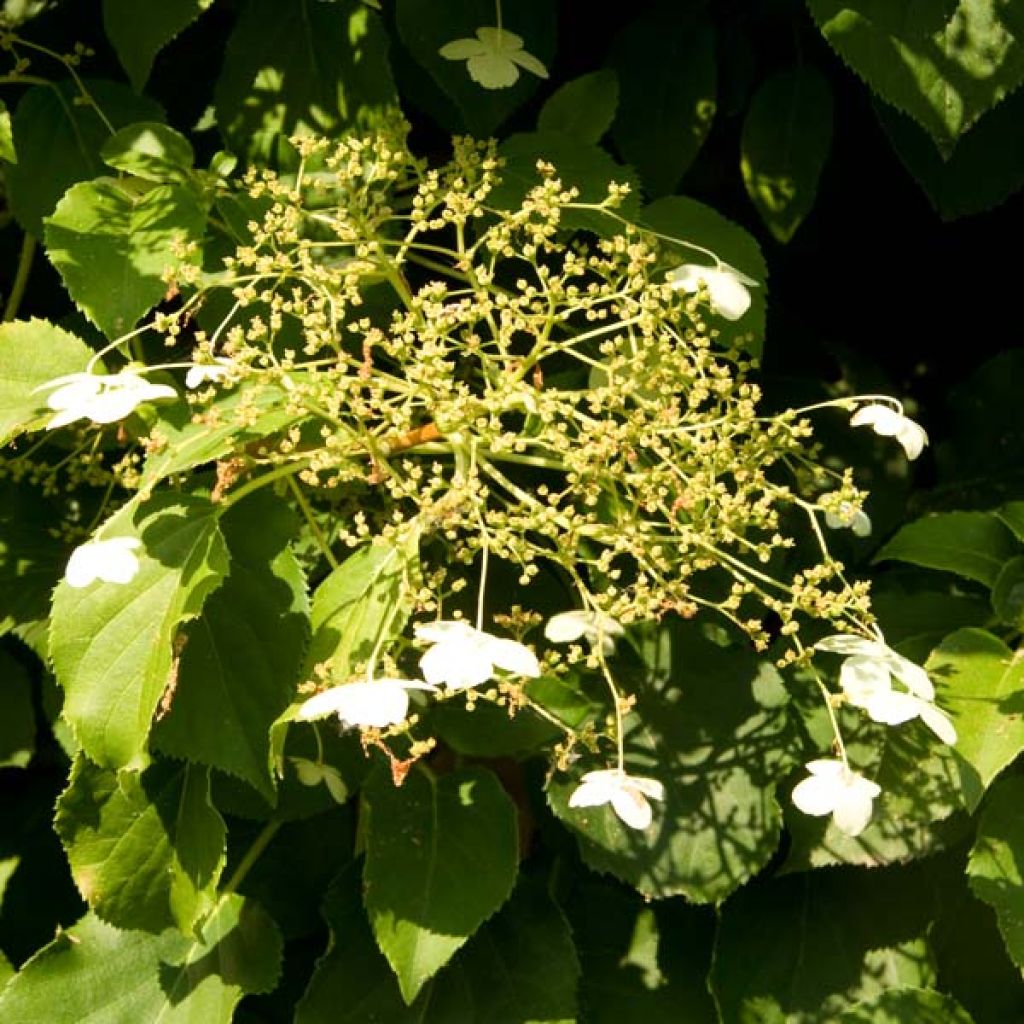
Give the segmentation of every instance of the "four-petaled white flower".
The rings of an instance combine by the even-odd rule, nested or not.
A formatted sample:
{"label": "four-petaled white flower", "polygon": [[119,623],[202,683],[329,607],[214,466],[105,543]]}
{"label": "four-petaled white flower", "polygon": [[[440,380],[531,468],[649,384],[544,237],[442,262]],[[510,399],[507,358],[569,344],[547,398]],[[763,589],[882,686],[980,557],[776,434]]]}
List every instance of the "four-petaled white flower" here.
{"label": "four-petaled white flower", "polygon": [[738,320],[748,311],[752,301],[748,286],[757,286],[757,282],[727,264],[719,263],[715,268],[694,264],[685,264],[668,271],[666,278],[672,289],[680,289],[688,293],[696,293],[703,282],[709,293],[712,310],[730,321]]}
{"label": "four-petaled white flower", "polygon": [[916,460],[928,443],[927,433],[920,425],[902,413],[886,405],[874,403],[858,409],[852,416],[850,422],[851,426],[869,425],[879,436],[894,437],[902,445],[909,460]]}
{"label": "four-petaled white flower", "polygon": [[229,374],[234,365],[233,361],[224,357],[216,357],[213,363],[196,364],[190,367],[185,378],[185,385],[189,390],[194,389],[209,381],[219,381]]}
{"label": "four-petaled white flower", "polygon": [[296,716],[300,720],[307,721],[322,718],[334,713],[347,725],[363,728],[382,728],[402,722],[407,717],[409,704],[409,690],[435,690],[434,686],[423,681],[388,678],[381,678],[370,681],[360,681],[332,687],[313,696],[300,707]]}
{"label": "four-petaled white flower", "polygon": [[556,614],[546,622],[544,633],[546,638],[555,643],[570,643],[584,636],[592,643],[597,643],[600,639],[605,654],[611,654],[615,648],[615,638],[624,634],[624,628],[612,617],[597,611],[579,609]]}
{"label": "four-petaled white flower", "polygon": [[463,38],[454,40],[441,47],[439,54],[448,60],[466,60],[468,73],[472,79],[485,88],[493,90],[512,86],[518,79],[520,67],[543,79],[549,76],[543,63],[523,49],[523,38],[503,28],[493,27],[478,27],[476,31],[476,38]]}
{"label": "four-petaled white flower", "polygon": [[47,400],[47,406],[57,413],[47,425],[50,430],[83,418],[104,424],[120,420],[127,416],[141,403],[161,398],[177,398],[177,392],[167,385],[153,384],[132,370],[123,370],[117,374],[107,375],[76,373],[56,378],[39,387],[37,391],[54,388]]}
{"label": "four-petaled white flower", "polygon": [[851,837],[860,834],[871,819],[874,799],[882,792],[877,784],[852,771],[843,760],[819,759],[805,765],[811,775],[795,786],[792,792],[792,800],[796,807],[807,814],[815,816],[831,814],[836,827]]}
{"label": "four-petaled white flower", "polygon": [[588,772],[581,778],[581,783],[572,793],[568,802],[569,807],[576,808],[602,805],[610,802],[615,813],[627,826],[640,830],[646,829],[652,822],[652,810],[647,798],[664,800],[664,786],[659,780],[646,777],[632,776],[618,769],[605,769]]}
{"label": "four-petaled white flower", "polygon": [[[815,645],[817,649],[847,655],[840,672],[840,684],[849,703],[853,706],[866,710],[872,720],[885,724],[901,724],[918,716],[944,743],[954,744],[958,736],[950,718],[934,704],[935,688],[924,669],[892,650],[883,643],[848,634],[837,634],[823,639]],[[899,680],[906,689],[898,690],[893,687],[893,679]]]}
{"label": "four-petaled white flower", "polygon": [[133,537],[116,537],[105,540],[92,541],[77,547],[72,553],[65,569],[65,580],[71,588],[82,588],[97,580],[113,583],[124,584],[131,581],[139,569],[139,559],[133,552],[142,546],[142,541]]}
{"label": "four-petaled white flower", "polygon": [[857,537],[866,537],[870,535],[872,528],[871,520],[865,512],[849,501],[841,501],[836,510],[830,510],[825,512],[825,521],[827,526],[832,529],[849,528]]}
{"label": "four-petaled white flower", "polygon": [[420,659],[420,667],[424,677],[431,684],[444,683],[449,689],[458,690],[479,685],[492,678],[496,668],[521,676],[533,678],[540,674],[540,666],[535,654],[523,644],[512,640],[497,637],[477,629],[462,621],[449,620],[415,625],[414,629],[417,639],[433,644]]}
{"label": "four-petaled white flower", "polygon": [[337,804],[344,804],[348,798],[348,789],[338,770],[334,767],[323,762],[315,762],[301,757],[290,757],[301,785],[309,787],[315,787],[323,783]]}

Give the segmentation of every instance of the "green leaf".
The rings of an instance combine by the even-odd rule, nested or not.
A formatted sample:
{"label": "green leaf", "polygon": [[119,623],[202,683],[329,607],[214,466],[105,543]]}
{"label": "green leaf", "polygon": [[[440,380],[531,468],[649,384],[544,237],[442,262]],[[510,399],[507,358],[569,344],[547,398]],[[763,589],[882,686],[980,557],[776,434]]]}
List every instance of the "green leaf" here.
{"label": "green leaf", "polygon": [[633,20],[613,43],[608,63],[618,74],[621,92],[616,119],[612,127],[612,137],[623,159],[637,169],[650,197],[671,193],[696,156],[709,132],[716,108],[716,33],[698,9],[682,9],[677,5],[664,5]]}
{"label": "green leaf", "polygon": [[201,241],[207,214],[192,190],[176,185],[156,186],[141,192],[111,178],[75,184],[59,202],[53,215],[46,220],[45,241],[47,254],[79,308],[111,340],[131,330],[141,317],[160,301],[168,287],[164,271],[183,262],[198,263],[198,251],[184,260],[180,254],[182,245]]}
{"label": "green leaf", "polygon": [[98,151],[114,129],[133,122],[162,120],[162,109],[150,98],[135,95],[128,87],[115,82],[85,79],[84,84],[114,128],[109,128],[93,106],[75,103],[78,91],[70,81],[30,87],[19,101],[12,119],[13,140],[19,162],[3,168],[11,210],[20,225],[36,238],[43,238],[43,218],[51,214],[59,200],[71,185],[106,173]]}
{"label": "green leaf", "polygon": [[14,146],[11,115],[5,103],[0,99],[0,160],[13,164],[17,162],[16,152]]}
{"label": "green leaf", "polygon": [[944,161],[925,131],[906,115],[883,103],[876,103],[875,112],[900,160],[922,189],[938,215],[945,221],[982,212],[1000,205],[1024,184],[1024,142],[1017,128],[1024,116],[1024,91],[1018,90],[979,120],[977,124],[961,138],[951,156]]}
{"label": "green leaf", "polygon": [[949,711],[957,728],[958,740],[954,749],[965,804],[971,812],[978,806],[985,791],[999,773],[1013,761],[1024,748],[1024,698],[1019,694],[1024,685],[1024,662],[996,637],[982,630],[964,629],[951,635],[933,652],[926,665],[928,672],[943,690],[940,700]]}
{"label": "green leaf", "polygon": [[32,686],[27,672],[23,665],[0,647],[0,706],[2,710],[0,717],[0,768],[11,767],[24,767],[29,763],[35,750],[35,717],[32,702]]}
{"label": "green leaf", "polygon": [[195,923],[213,908],[217,882],[224,864],[225,826],[209,799],[209,770],[180,762],[160,761],[141,773],[126,771],[118,773],[96,766],[80,755],[74,764],[69,784],[58,801],[55,828],[67,853],[71,870],[82,896],[101,919],[120,928],[158,932],[172,926],[189,935]]}
{"label": "green leaf", "polygon": [[905,868],[865,871],[846,868],[788,876],[748,887],[727,902],[721,912],[710,983],[718,1004],[721,1024],[745,1024],[750,1021],[833,1024],[845,1008],[875,997],[885,989],[932,985],[935,974],[926,937],[933,914],[931,893],[921,872]]}
{"label": "green leaf", "polygon": [[640,216],[641,224],[683,244],[677,244],[663,238],[661,242],[672,255],[674,265],[694,263],[711,265],[712,259],[690,246],[697,246],[712,251],[722,260],[757,282],[759,287],[751,287],[751,308],[735,323],[719,319],[714,325],[722,345],[734,345],[754,356],[760,355],[765,332],[767,280],[767,266],[757,242],[750,234],[710,207],[689,198],[673,196],[656,201],[644,208]]}
{"label": "green leaf", "polygon": [[705,638],[694,624],[681,623],[657,635],[661,638],[651,645],[651,680],[635,687],[637,705],[626,725],[626,770],[635,775],[656,777],[665,785],[665,801],[653,803],[654,821],[644,834],[622,824],[609,806],[572,809],[567,804],[585,770],[609,766],[610,760],[579,765],[570,777],[557,775],[549,785],[547,797],[556,815],[579,835],[579,844],[586,864],[630,883],[647,897],[662,898],[683,893],[692,902],[720,902],[765,865],[778,845],[782,817],[774,796],[775,781],[793,767],[796,747],[785,705],[788,697],[781,679],[769,662],[740,647],[723,648]]}
{"label": "green leaf", "polygon": [[1018,630],[1024,629],[1024,557],[1019,556],[1005,563],[994,584],[991,597],[993,609],[1003,622]]}
{"label": "green leaf", "polygon": [[35,390],[49,381],[67,374],[83,372],[93,352],[86,344],[74,335],[44,320],[32,319],[25,321],[14,321],[0,325],[0,445],[5,444],[18,433],[42,428],[55,414],[47,410],[47,393]]}
{"label": "green leaf", "polygon": [[280,970],[281,940],[273,921],[256,905],[237,895],[225,896],[204,926],[202,939],[189,939],[173,928],[159,935],[117,930],[90,913],[34,956],[0,994],[0,1016],[6,1024],[83,1024],[215,1024],[229,1024],[238,1001],[245,993],[269,991],[275,987]]}
{"label": "green leaf", "polygon": [[154,728],[153,744],[164,752],[212,766],[243,779],[272,804],[276,798],[270,767],[270,728],[292,698],[309,635],[309,609],[304,577],[289,544],[298,526],[288,504],[267,491],[259,491],[231,508],[220,524],[231,556],[230,572],[221,587],[207,600],[199,619],[188,628],[178,667],[177,685],[167,713]]}
{"label": "green leaf", "polygon": [[1024,542],[1024,501],[1012,501],[1005,504],[995,512],[997,518],[1013,531],[1018,540]]}
{"label": "green leaf", "polygon": [[922,638],[933,647],[947,634],[959,628],[984,626],[991,618],[990,604],[979,595],[927,590],[918,586],[887,586],[878,580],[872,594],[872,606],[887,641],[891,645],[913,638]]}
{"label": "green leaf", "polygon": [[1024,818],[1020,814],[1021,802],[1024,797],[1024,778],[1015,776],[1003,779],[992,790],[979,822],[978,834],[970,855],[967,870],[971,888],[975,895],[995,909],[1001,934],[1010,957],[1018,967],[1024,968],[1024,871],[1022,857],[1024,846]]}
{"label": "green leaf", "polygon": [[413,770],[401,788],[395,787],[388,772],[379,769],[370,775],[362,790],[366,853],[364,872],[365,904],[376,941],[396,974],[403,998],[410,1004],[422,987],[508,898],[518,869],[516,810],[494,775],[476,767],[435,778],[423,771]]}
{"label": "green leaf", "polygon": [[939,992],[917,988],[904,988],[885,991],[866,1001],[859,1002],[836,1018],[836,1024],[905,1024],[912,1021],[916,1024],[973,1024],[972,1018],[955,1000]]}
{"label": "green leaf", "polygon": [[959,4],[923,2],[919,0],[808,0],[808,7],[822,33],[840,56],[881,98],[912,117],[928,132],[941,154],[948,159],[960,138],[980,117],[1024,81],[1024,17],[1017,6],[993,0],[960,0]]}
{"label": "green leaf", "polygon": [[156,122],[135,123],[119,130],[104,143],[99,154],[108,166],[143,179],[158,182],[178,182],[186,180],[194,162],[194,152],[188,140],[174,129]]}
{"label": "green leaf", "polygon": [[581,1018],[591,1024],[618,1024],[634,1020],[652,1024],[678,1024],[683,1021],[702,1024],[717,1019],[706,981],[714,941],[715,917],[710,909],[693,907],[678,899],[647,903],[636,893],[606,879],[577,875],[577,883],[565,905],[575,936],[583,972],[580,982]]}
{"label": "green leaf", "polygon": [[[466,60],[449,60],[440,55],[441,48],[455,40],[476,37],[476,28],[495,26],[495,8],[492,0],[457,0],[446,5],[443,17],[439,17],[435,0],[396,0],[396,15],[398,31],[402,42],[416,62],[425,69],[457,107],[462,119],[461,125],[445,126],[454,129],[461,128],[479,137],[489,136],[538,89],[542,79],[523,69],[512,87],[487,90],[469,77]],[[524,49],[549,68],[555,51],[557,11],[547,0],[519,0],[503,9],[502,27],[522,37]]]}
{"label": "green leaf", "polygon": [[105,32],[129,78],[136,92],[141,92],[149,76],[156,55],[176,36],[212,5],[213,0],[103,0],[103,22]]}
{"label": "green leaf", "polygon": [[802,66],[777,73],[762,83],[751,103],[744,121],[741,145],[741,169],[746,190],[763,221],[778,241],[787,243],[814,205],[819,179],[830,149],[833,129],[833,105],[830,87],[823,75],[811,66]]}
{"label": "green leaf", "polygon": [[1018,554],[1019,546],[1004,525],[993,514],[978,512],[949,512],[928,516],[910,523],[900,529],[875,556],[873,561],[896,560],[934,569],[947,571],[992,586],[1006,561]]}
{"label": "green leaf", "polygon": [[141,539],[140,568],[129,584],[116,584],[97,581],[77,590],[62,582],[55,593],[51,626],[51,655],[57,677],[66,693],[64,712],[86,754],[101,766],[141,768],[146,764],[146,743],[154,711],[173,674],[175,636],[181,623],[199,612],[207,595],[220,584],[228,569],[227,549],[216,525],[220,509],[202,498],[161,494],[135,508],[129,504],[104,527],[104,537],[129,536]]}
{"label": "green leaf", "polygon": [[586,144],[597,144],[609,129],[614,119],[619,97],[618,77],[613,69],[603,69],[580,76],[562,85],[546,101],[539,114],[537,126],[539,132],[568,136]]}
{"label": "green leaf", "polygon": [[289,136],[315,134],[334,138],[347,128],[367,128],[376,125],[397,101],[388,60],[388,38],[377,15],[356,0],[327,4],[313,0],[295,0],[284,5],[275,0],[249,0],[228,41],[215,91],[217,120],[232,149],[249,159],[272,160]]}

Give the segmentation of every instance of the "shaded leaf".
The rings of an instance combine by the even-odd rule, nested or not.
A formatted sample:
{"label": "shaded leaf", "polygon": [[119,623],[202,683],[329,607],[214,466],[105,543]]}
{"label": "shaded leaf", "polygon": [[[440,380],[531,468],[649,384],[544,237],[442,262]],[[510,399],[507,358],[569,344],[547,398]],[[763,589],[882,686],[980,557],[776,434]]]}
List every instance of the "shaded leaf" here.
{"label": "shaded leaf", "polygon": [[611,135],[624,160],[638,171],[651,198],[671,193],[698,153],[711,126],[716,108],[716,87],[715,30],[698,11],[682,9],[677,5],[664,5],[633,20],[613,42],[608,63],[619,74],[620,100]]}
{"label": "shaded leaf", "polygon": [[[98,152],[111,132],[94,107],[75,103],[78,91],[69,80],[58,84],[32,86],[19,100],[12,119],[13,140],[18,159],[17,164],[5,166],[4,174],[11,210],[21,226],[37,238],[43,238],[43,218],[51,214],[67,189],[77,182],[89,180],[106,173]],[[115,130],[134,121],[162,121],[162,110],[151,98],[135,95],[128,87],[115,82],[85,79],[84,84]]]}
{"label": "shaded leaf", "polygon": [[148,79],[154,59],[162,48],[213,4],[213,0],[103,0],[103,21],[104,29],[135,90],[140,92]]}
{"label": "shaded leaf", "polygon": [[515,808],[494,775],[482,769],[466,769],[436,778],[414,769],[400,789],[394,785],[388,773],[378,769],[369,777],[362,790],[366,853],[364,872],[365,905],[376,940],[396,975],[403,998],[411,1004],[422,987],[508,898],[516,875],[518,858]]}
{"label": "shaded leaf", "polygon": [[175,929],[156,935],[115,929],[90,913],[34,956],[0,994],[0,1015],[6,1024],[80,1024],[87,1019],[92,1024],[228,1024],[243,993],[268,991],[276,985],[280,968],[281,940],[273,921],[256,905],[235,894],[224,897],[212,917],[204,924],[202,940],[187,938]]}
{"label": "shaded leaf", "polygon": [[[22,664],[0,647],[0,704],[3,710],[0,719],[0,767],[24,767],[29,763],[35,750],[35,717],[32,702],[32,687],[28,674]],[[0,898],[2,898],[2,886],[0,886]]]}
{"label": "shaded leaf", "polygon": [[160,301],[169,288],[164,275],[170,267],[200,261],[198,251],[183,260],[181,249],[187,244],[201,241],[207,215],[193,191],[177,185],[156,186],[141,192],[108,178],[75,184],[61,199],[45,227],[46,251],[79,309],[111,339],[130,331],[142,316]]}
{"label": "shaded leaf", "polygon": [[904,988],[885,991],[866,1001],[859,1002],[836,1018],[837,1024],[902,1024],[912,1020],[917,1024],[973,1024],[972,1018],[955,1000],[939,992],[920,988]]}
{"label": "shaded leaf", "polygon": [[298,525],[287,503],[266,491],[259,491],[231,508],[220,524],[231,558],[230,572],[219,589],[208,599],[198,620],[188,628],[178,667],[177,684],[168,714],[157,723],[152,741],[163,752],[212,766],[243,779],[272,804],[276,798],[270,767],[270,727],[294,696],[300,665],[309,637],[309,609],[304,576],[289,545]]}
{"label": "shaded leaf", "polygon": [[537,126],[539,132],[572,137],[583,143],[597,144],[608,130],[614,119],[619,97],[618,78],[614,70],[608,68],[583,75],[562,85],[546,101],[539,114]]}
{"label": "shaded leaf", "polygon": [[873,561],[897,560],[929,568],[948,571],[992,587],[1005,562],[1018,553],[1019,546],[1004,525],[994,515],[978,512],[949,512],[928,516],[903,526],[874,557]]}
{"label": "shaded leaf", "polygon": [[172,674],[174,641],[180,624],[198,613],[207,595],[220,584],[228,569],[227,549],[216,525],[220,509],[202,498],[162,494],[136,508],[130,504],[106,524],[104,536],[135,536],[142,541],[140,568],[129,584],[94,583],[77,590],[61,582],[54,596],[50,650],[56,675],[65,692],[64,714],[86,754],[103,767],[143,767],[147,760],[145,749],[153,714]]}
{"label": "shaded leaf", "polygon": [[5,103],[0,99],[0,160],[16,164],[17,159],[14,147],[11,115]]}
{"label": "shaded leaf", "polygon": [[1005,563],[996,580],[991,594],[992,607],[1003,622],[1019,630],[1024,629],[1024,557],[1018,556]]}
{"label": "shaded leaf", "polygon": [[118,773],[98,767],[80,755],[75,761],[68,786],[58,801],[55,823],[80,892],[100,919],[121,928],[158,932],[173,926],[188,935],[196,922],[213,908],[216,887],[224,862],[225,826],[209,799],[208,769],[165,760],[152,765],[142,773],[127,771]]}
{"label": "shaded leaf", "polygon": [[1005,504],[995,512],[998,519],[1011,529],[1018,540],[1024,542],[1024,501],[1012,501]]}
{"label": "shaded leaf", "polygon": [[745,187],[761,218],[778,241],[788,242],[814,205],[819,179],[829,152],[832,136],[833,105],[830,87],[823,75],[811,66],[802,66],[777,73],[763,82],[752,100],[744,121],[741,145],[741,168]]}

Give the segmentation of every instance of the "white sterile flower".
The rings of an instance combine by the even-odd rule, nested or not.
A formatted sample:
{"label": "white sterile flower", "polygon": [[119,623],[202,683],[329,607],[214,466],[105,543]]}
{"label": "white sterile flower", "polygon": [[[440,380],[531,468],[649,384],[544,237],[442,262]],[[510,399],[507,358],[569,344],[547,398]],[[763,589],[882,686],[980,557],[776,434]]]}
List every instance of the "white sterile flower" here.
{"label": "white sterile flower", "polygon": [[852,416],[850,422],[851,426],[869,425],[879,436],[894,437],[902,445],[909,460],[916,460],[928,443],[928,436],[924,429],[914,421],[900,412],[886,405],[874,403],[858,409]]}
{"label": "white sterile flower", "polygon": [[348,789],[343,780],[339,771],[333,766],[320,762],[314,762],[304,758],[296,757],[290,757],[301,785],[309,787],[315,787],[321,784],[325,785],[333,799],[340,804],[344,804],[348,798]]}
{"label": "white sterile flower", "polygon": [[224,357],[217,357],[212,364],[194,364],[186,373],[185,384],[188,389],[194,389],[209,381],[219,381],[229,374],[234,365],[233,361]]}
{"label": "white sterile flower", "polygon": [[615,648],[615,637],[624,635],[624,629],[613,617],[597,611],[579,609],[556,614],[549,619],[545,626],[545,637],[553,643],[569,643],[584,637],[595,644],[600,638],[605,654],[611,654]]}
{"label": "white sterile flower", "polygon": [[797,808],[807,814],[815,816],[831,815],[836,826],[847,835],[856,836],[867,826],[872,814],[874,798],[882,791],[877,784],[852,771],[843,760],[819,759],[805,765],[811,776],[794,786],[791,799]]}
{"label": "white sterile flower", "polygon": [[445,684],[449,689],[458,690],[480,685],[493,677],[496,668],[521,676],[533,678],[540,674],[540,665],[533,651],[522,643],[498,637],[477,629],[462,621],[448,620],[415,625],[414,630],[417,639],[433,644],[420,659],[420,667],[425,679],[432,684]]}
{"label": "white sterile flower", "polygon": [[55,378],[35,390],[55,388],[48,397],[46,405],[57,413],[47,425],[50,430],[84,418],[99,423],[111,423],[125,418],[141,403],[161,398],[177,398],[177,392],[169,386],[151,383],[130,369],[111,375],[77,373]]}
{"label": "white sterile flower", "polygon": [[518,80],[520,67],[543,79],[549,76],[543,63],[523,49],[523,38],[505,29],[496,27],[481,27],[476,29],[476,38],[462,38],[451,41],[439,49],[440,56],[450,60],[466,60],[468,73],[472,79],[485,88],[498,89],[512,86]]}
{"label": "white sterile flower", "polygon": [[139,559],[133,552],[142,546],[142,541],[133,537],[117,537],[104,540],[92,541],[78,547],[72,552],[65,570],[65,580],[71,588],[84,588],[96,580],[112,583],[123,584],[130,582],[139,570]]}
{"label": "white sterile flower", "polygon": [[646,798],[664,800],[664,785],[656,779],[629,775],[617,768],[587,772],[582,778],[581,783],[570,796],[568,803],[570,808],[576,808],[603,805],[610,802],[617,816],[628,826],[635,829],[644,830],[652,823],[652,810]]}
{"label": "white sterile flower", "polygon": [[[847,655],[840,672],[840,684],[849,703],[866,711],[872,720],[885,724],[901,724],[918,716],[945,743],[954,744],[958,736],[950,718],[934,704],[935,689],[925,670],[880,642],[848,634],[839,634],[822,639],[815,645],[818,649]],[[902,683],[905,689],[894,689],[893,679]]]}
{"label": "white sterile flower", "polygon": [[672,289],[680,289],[688,293],[696,293],[702,282],[706,285],[709,294],[712,310],[732,322],[742,317],[750,307],[752,299],[747,286],[757,286],[757,282],[726,264],[721,263],[714,268],[695,264],[685,264],[668,271],[666,278]]}
{"label": "white sterile flower", "polygon": [[866,513],[851,502],[841,501],[836,511],[826,511],[825,516],[826,525],[832,529],[849,528],[857,537],[866,537],[870,535],[872,528],[871,520]]}
{"label": "white sterile flower", "polygon": [[334,712],[344,724],[364,728],[374,727],[381,728],[402,722],[407,716],[409,704],[409,689],[432,690],[436,688],[430,684],[417,680],[383,678],[370,681],[362,681],[336,686],[316,694],[305,702],[297,712],[297,719],[305,721],[322,718]]}

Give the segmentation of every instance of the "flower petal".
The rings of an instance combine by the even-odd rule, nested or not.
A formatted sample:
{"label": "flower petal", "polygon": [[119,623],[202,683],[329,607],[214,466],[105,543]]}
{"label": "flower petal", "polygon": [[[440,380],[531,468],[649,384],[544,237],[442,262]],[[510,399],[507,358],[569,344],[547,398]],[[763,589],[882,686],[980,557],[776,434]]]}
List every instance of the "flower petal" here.
{"label": "flower petal", "polygon": [[944,743],[954,745],[957,740],[957,733],[953,723],[947,714],[930,702],[922,700],[918,712],[921,719],[936,735]]}
{"label": "flower petal", "polygon": [[837,798],[836,780],[820,775],[812,775],[798,783],[792,791],[791,798],[795,806],[804,813],[814,816],[822,816],[832,812]]}
{"label": "flower petal", "polygon": [[850,425],[854,427],[868,425],[878,434],[882,436],[896,436],[903,427],[905,416],[889,406],[876,403],[872,403],[857,410],[851,417]]}
{"label": "flower petal", "polygon": [[479,635],[478,631],[467,622],[460,620],[440,620],[435,622],[419,623],[414,626],[414,635],[419,640],[431,643],[440,643],[455,639],[472,639]]}
{"label": "flower petal", "polygon": [[540,665],[536,656],[532,650],[523,644],[509,639],[495,638],[488,638],[485,649],[487,655],[496,666],[516,675],[534,678],[540,675]]}
{"label": "flower petal", "polygon": [[483,55],[488,52],[488,48],[478,39],[462,38],[450,42],[441,47],[438,52],[443,57],[450,60],[464,60]]}
{"label": "flower petal", "polygon": [[554,643],[567,643],[578,639],[586,633],[588,626],[588,612],[581,610],[573,610],[556,614],[549,619],[545,626],[544,634],[547,639]]}
{"label": "flower petal", "polygon": [[845,659],[840,672],[840,684],[848,700],[853,706],[863,708],[874,698],[892,691],[890,672],[888,666],[876,659],[854,655]]}
{"label": "flower petal", "polygon": [[483,45],[492,53],[500,54],[510,50],[521,50],[525,42],[522,37],[504,28],[500,29],[496,27],[479,27],[476,31],[477,36]]}
{"label": "flower petal", "polygon": [[[873,798],[869,790],[860,787],[852,786],[846,789],[841,799],[837,804],[833,812],[833,820],[839,830],[852,837],[859,835],[869,823],[873,810]],[[854,777],[860,779],[859,775]]]}
{"label": "flower petal", "polygon": [[611,800],[617,788],[616,781],[607,777],[617,773],[605,772],[594,772],[584,776],[580,784],[569,797],[568,806],[572,808],[595,806],[605,804]]}
{"label": "flower petal", "polygon": [[908,418],[904,418],[903,424],[897,432],[895,437],[904,448],[907,458],[912,461],[919,457],[928,442],[928,435],[920,425]]}
{"label": "flower petal", "polygon": [[467,69],[471,78],[486,89],[498,89],[512,86],[519,79],[519,71],[515,64],[505,55],[501,53],[486,53],[482,55],[471,57],[467,63]]}
{"label": "flower petal", "polygon": [[872,720],[884,724],[895,725],[902,724],[918,716],[919,712],[920,699],[908,693],[892,690],[886,693],[878,693],[870,697],[863,706]]}
{"label": "flower petal", "polygon": [[814,644],[816,649],[834,653],[872,657],[877,657],[882,651],[887,650],[875,641],[869,640],[854,634],[844,633],[827,636]]}
{"label": "flower petal", "polygon": [[664,800],[665,791],[663,783],[659,780],[647,777],[631,776],[627,776],[627,781],[628,785],[638,790],[647,796],[659,800]]}
{"label": "flower petal", "polygon": [[537,58],[524,50],[516,50],[508,53],[508,57],[522,68],[543,79],[549,78],[548,72],[544,64]]}
{"label": "flower petal", "polygon": [[653,818],[653,813],[649,803],[641,792],[631,786],[628,781],[613,792],[611,799],[612,806],[616,814],[627,826],[639,830],[643,830],[649,827]]}
{"label": "flower petal", "polygon": [[494,666],[483,645],[474,638],[456,638],[435,644],[420,659],[420,668],[424,678],[431,684],[445,684],[449,689],[458,690],[479,685],[492,678]]}

